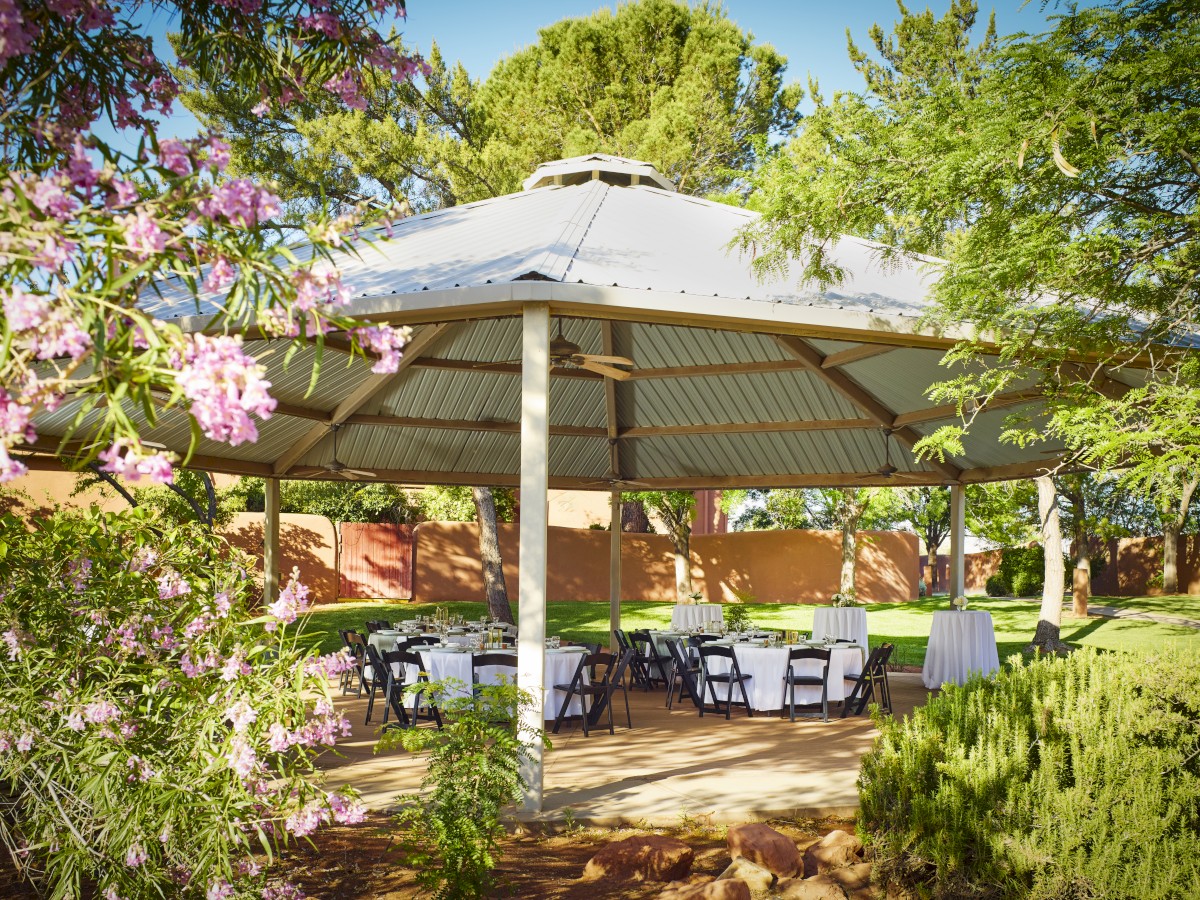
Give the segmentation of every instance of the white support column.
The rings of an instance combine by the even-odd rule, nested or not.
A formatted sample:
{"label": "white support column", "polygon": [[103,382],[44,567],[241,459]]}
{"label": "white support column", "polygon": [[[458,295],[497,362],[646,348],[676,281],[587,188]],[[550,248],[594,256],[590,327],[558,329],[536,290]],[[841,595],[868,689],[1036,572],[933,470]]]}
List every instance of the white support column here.
{"label": "white support column", "polygon": [[280,534],[280,481],[276,478],[265,478],[265,497],[264,543],[264,605],[274,602],[279,596],[280,570],[279,538]]}
{"label": "white support column", "polygon": [[621,628],[621,608],[620,604],[621,582],[621,491],[615,488],[611,494],[610,543],[610,566],[609,570],[610,588],[610,623],[609,632],[610,646],[614,651],[618,649],[614,630]]}
{"label": "white support column", "polygon": [[951,522],[950,537],[951,541],[948,580],[949,598],[965,595],[965,561],[964,557],[965,537],[965,488],[961,485],[950,485],[950,504]]}
{"label": "white support column", "polygon": [[[518,686],[534,701],[522,714],[523,731],[545,729],[544,704],[547,560],[549,413],[549,352],[550,326],[549,307],[545,304],[528,304],[523,307],[520,506]],[[526,745],[530,759],[522,768],[527,785],[523,806],[525,811],[537,813],[542,809],[543,785],[543,749],[540,740]]]}

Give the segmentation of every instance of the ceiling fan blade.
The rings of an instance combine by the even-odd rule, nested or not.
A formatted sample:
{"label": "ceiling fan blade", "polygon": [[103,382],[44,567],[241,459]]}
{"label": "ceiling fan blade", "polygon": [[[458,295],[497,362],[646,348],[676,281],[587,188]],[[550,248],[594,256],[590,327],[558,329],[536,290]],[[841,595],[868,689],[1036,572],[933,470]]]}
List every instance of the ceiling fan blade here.
{"label": "ceiling fan blade", "polygon": [[619,356],[612,356],[596,354],[578,354],[580,358],[587,361],[628,366],[634,366],[634,362],[630,359]]}
{"label": "ceiling fan blade", "polygon": [[523,360],[519,359],[479,362],[474,364],[469,368],[476,369],[485,369],[498,366],[503,366],[520,365]]}
{"label": "ceiling fan blade", "polygon": [[579,368],[594,372],[613,379],[621,381],[627,380],[630,376],[629,372],[605,364],[593,362],[585,357],[579,360],[577,364]]}
{"label": "ceiling fan blade", "polygon": [[371,471],[348,468],[343,468],[342,473],[348,476],[372,478],[376,477],[376,473]]}

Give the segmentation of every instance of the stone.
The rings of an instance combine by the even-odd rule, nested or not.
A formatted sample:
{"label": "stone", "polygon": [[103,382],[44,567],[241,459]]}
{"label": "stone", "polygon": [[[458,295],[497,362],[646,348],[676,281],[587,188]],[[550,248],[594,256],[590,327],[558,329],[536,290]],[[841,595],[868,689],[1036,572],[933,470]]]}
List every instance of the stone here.
{"label": "stone", "polygon": [[850,900],[871,900],[882,895],[882,891],[872,887],[871,880],[872,867],[870,863],[861,862],[842,868],[832,869],[820,877],[827,878],[837,882],[845,892]]}
{"label": "stone", "polygon": [[731,857],[735,859],[739,857],[746,858],[782,878],[795,876],[801,869],[801,858],[795,842],[783,834],[765,824],[753,823],[730,827],[726,836]]}
{"label": "stone", "polygon": [[781,880],[777,887],[777,897],[781,900],[846,900],[846,895],[841,886],[828,875],[820,875],[808,879],[800,878],[793,878]]}
{"label": "stone", "polygon": [[745,882],[735,879],[727,879],[693,884],[685,882],[669,885],[659,896],[658,900],[753,900],[750,890]]}
{"label": "stone", "polygon": [[752,900],[765,900],[770,897],[772,888],[777,880],[772,872],[744,857],[738,857],[718,876],[716,880],[740,880],[748,886]]}
{"label": "stone", "polygon": [[806,849],[803,860],[803,870],[805,877],[811,877],[835,869],[859,864],[863,846],[857,837],[844,831],[834,830]]}
{"label": "stone", "polygon": [[613,879],[668,882],[685,878],[688,874],[694,859],[694,851],[685,843],[677,839],[655,835],[633,837],[609,844],[599,850],[587,863],[582,876],[584,880]]}

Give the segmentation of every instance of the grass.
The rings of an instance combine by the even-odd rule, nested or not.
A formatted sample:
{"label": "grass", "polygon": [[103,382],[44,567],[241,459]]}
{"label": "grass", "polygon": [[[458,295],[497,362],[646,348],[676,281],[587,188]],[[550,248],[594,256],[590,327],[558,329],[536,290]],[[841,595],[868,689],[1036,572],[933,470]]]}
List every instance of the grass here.
{"label": "grass", "polygon": [[[1109,650],[1139,651],[1198,639],[1200,632],[1190,628],[1137,620],[1075,619],[1064,613],[1061,636],[1069,643]],[[934,610],[947,609],[946,598],[928,598],[901,604],[875,604],[867,606],[872,645],[887,640],[897,645],[892,660],[901,665],[922,665]],[[331,652],[341,647],[338,629],[364,629],[364,621],[376,618],[396,621],[434,612],[436,605],[401,601],[376,601],[323,606],[311,614],[307,631],[320,634],[322,651]],[[1001,660],[1020,651],[1034,634],[1040,604],[1028,600],[976,597],[970,599],[971,608],[986,610],[992,615]],[[608,643],[608,603],[591,601],[565,602],[550,602],[547,611],[547,633],[568,640]],[[814,605],[803,604],[765,604],[752,606],[751,618],[755,625],[766,628],[811,631]],[[627,629],[669,627],[673,603],[629,601],[622,603],[622,626]],[[1096,602],[1200,618],[1200,598],[1096,598]],[[468,618],[477,618],[487,610],[483,602],[458,602],[443,605]],[[1179,600],[1190,601],[1191,610],[1172,604]]]}
{"label": "grass", "polygon": [[1123,597],[1093,596],[1088,603],[1093,606],[1108,606],[1136,610],[1149,613],[1200,620],[1200,596],[1176,595]]}

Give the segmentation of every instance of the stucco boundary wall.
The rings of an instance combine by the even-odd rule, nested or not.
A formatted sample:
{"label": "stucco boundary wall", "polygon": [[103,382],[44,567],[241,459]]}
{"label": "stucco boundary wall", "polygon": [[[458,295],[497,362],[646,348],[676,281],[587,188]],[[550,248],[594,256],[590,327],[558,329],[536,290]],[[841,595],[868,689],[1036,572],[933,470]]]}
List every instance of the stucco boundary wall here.
{"label": "stucco boundary wall", "polygon": [[[325,516],[284,513],[280,519],[280,568],[282,583],[286,582],[294,567],[299,569],[300,579],[310,590],[310,599],[314,602],[335,602],[338,598],[338,542],[336,526]],[[257,570],[261,577],[263,562],[264,532],[264,513],[237,513],[229,524],[220,530],[233,546],[255,557]]]}
{"label": "stucco boundary wall", "polygon": [[[840,532],[804,531],[758,531],[691,536],[691,555],[694,584],[708,602],[735,602],[739,591],[760,603],[825,603],[837,589],[841,557]],[[481,598],[484,594],[475,523],[425,522],[415,528],[413,600],[434,603]],[[549,600],[607,600],[609,593],[609,533],[603,530],[550,527],[548,535],[548,568],[547,595]],[[903,602],[916,598],[918,590],[918,539],[907,532],[863,532],[858,535],[857,582],[860,599],[867,602]],[[674,559],[669,538],[661,535],[626,534],[622,536],[622,600],[674,601]],[[518,524],[499,525],[500,544],[509,596],[518,597]]]}

